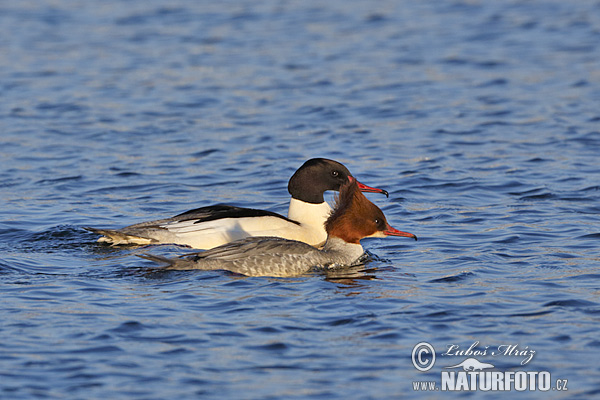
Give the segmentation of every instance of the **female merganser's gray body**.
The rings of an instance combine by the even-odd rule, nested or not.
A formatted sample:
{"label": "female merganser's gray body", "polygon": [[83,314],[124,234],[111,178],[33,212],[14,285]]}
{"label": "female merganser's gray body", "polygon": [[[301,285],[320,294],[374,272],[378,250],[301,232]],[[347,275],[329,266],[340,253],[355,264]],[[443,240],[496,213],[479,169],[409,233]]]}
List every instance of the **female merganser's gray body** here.
{"label": "female merganser's gray body", "polygon": [[[274,212],[223,205],[216,205],[195,209],[170,218],[135,224],[118,230],[84,228],[104,236],[97,241],[114,245],[129,244],[137,245],[158,244],[173,244],[184,245],[199,249],[208,249],[248,237],[261,236],[272,236],[301,241],[314,246],[322,245],[327,237],[324,224],[331,211],[330,207],[323,197],[325,191],[336,190],[352,176],[345,166],[336,161],[320,158],[307,160],[289,180],[288,188],[291,198],[287,218]],[[376,192],[388,195],[385,190],[374,188],[358,183],[360,190],[370,192]]]}
{"label": "female merganser's gray body", "polygon": [[167,264],[166,269],[187,270],[191,269],[210,270],[225,270],[248,276],[292,277],[304,274],[314,268],[331,268],[356,264],[364,252],[360,242],[361,238],[370,237],[403,236],[418,239],[415,235],[392,228],[387,222],[383,212],[362,194],[356,180],[350,177],[350,182],[342,185],[335,209],[326,222],[327,240],[322,250],[317,249],[303,242],[273,237],[252,237],[226,244],[203,252],[193,253],[172,259],[146,254],[140,257]]}

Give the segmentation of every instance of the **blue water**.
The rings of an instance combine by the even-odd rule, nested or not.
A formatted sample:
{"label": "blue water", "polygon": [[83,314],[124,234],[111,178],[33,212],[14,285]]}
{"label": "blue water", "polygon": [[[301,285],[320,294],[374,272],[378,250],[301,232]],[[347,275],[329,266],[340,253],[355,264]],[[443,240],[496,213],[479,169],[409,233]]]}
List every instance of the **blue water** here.
{"label": "blue water", "polygon": [[[282,1],[244,2],[78,1],[2,2],[0,10],[0,399],[214,398],[359,399],[480,397],[481,392],[443,393],[413,391],[412,381],[439,380],[442,369],[467,357],[441,357],[449,345],[489,347],[512,344],[537,351],[532,361],[523,367],[515,357],[476,357],[502,371],[549,371],[554,379],[568,380],[568,392],[510,392],[520,398],[591,398],[600,396],[600,270],[600,4],[596,1],[429,1]],[[287,213],[287,181],[296,168],[311,157],[328,157],[344,163],[361,182],[390,190],[390,197],[367,195],[385,211],[391,226],[417,234],[419,242],[398,238],[364,240],[363,245],[374,256],[366,265],[328,276],[317,273],[294,279],[246,278],[222,272],[182,271],[160,272],[134,254],[147,251],[166,255],[186,252],[179,247],[113,248],[98,244],[84,226],[115,228],[221,202]],[[417,372],[411,360],[412,347],[425,340],[436,348],[438,362],[429,372]]]}

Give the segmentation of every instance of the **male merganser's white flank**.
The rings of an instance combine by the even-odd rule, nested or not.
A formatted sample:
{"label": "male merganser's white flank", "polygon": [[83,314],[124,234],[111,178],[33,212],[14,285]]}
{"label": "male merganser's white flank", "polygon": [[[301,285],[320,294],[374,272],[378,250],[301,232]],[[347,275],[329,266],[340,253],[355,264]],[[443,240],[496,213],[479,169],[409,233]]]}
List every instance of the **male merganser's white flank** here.
{"label": "male merganser's white flank", "polygon": [[365,197],[360,191],[356,181],[351,178],[349,183],[342,186],[335,209],[326,222],[327,240],[322,251],[302,242],[272,237],[253,237],[240,240],[205,251],[186,255],[179,258],[172,259],[146,254],[139,256],[150,260],[168,264],[166,269],[187,270],[191,269],[210,270],[225,270],[248,276],[261,276],[288,277],[301,275],[315,268],[330,268],[355,265],[364,252],[359,240],[366,237],[404,236],[417,239],[416,235],[394,229],[388,224],[382,211]]}
{"label": "male merganser's white flank", "polygon": [[[306,161],[289,180],[288,188],[291,198],[287,218],[274,212],[223,205],[216,205],[195,209],[170,218],[135,224],[118,230],[83,228],[104,236],[97,241],[110,243],[114,245],[129,244],[139,245],[156,244],[172,244],[185,245],[199,249],[208,249],[248,237],[259,236],[271,236],[300,241],[315,246],[323,245],[327,237],[324,224],[331,210],[323,195],[325,191],[332,190],[337,191],[352,175],[345,166],[336,161],[320,158],[316,158]],[[363,191],[389,194],[384,190],[374,188],[358,183],[359,189]]]}

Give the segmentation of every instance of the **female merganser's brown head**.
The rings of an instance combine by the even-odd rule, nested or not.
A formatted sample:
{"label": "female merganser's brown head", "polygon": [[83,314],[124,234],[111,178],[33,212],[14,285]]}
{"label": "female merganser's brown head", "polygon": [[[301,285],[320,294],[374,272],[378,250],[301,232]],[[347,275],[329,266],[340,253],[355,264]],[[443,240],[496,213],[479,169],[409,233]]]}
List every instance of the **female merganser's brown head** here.
{"label": "female merganser's brown head", "polygon": [[344,240],[348,243],[359,244],[360,240],[366,237],[375,237],[398,236],[417,238],[414,234],[400,231],[390,226],[387,221],[383,212],[363,195],[356,180],[350,176],[349,182],[341,186],[334,209],[325,224],[326,231],[330,237],[337,237]]}

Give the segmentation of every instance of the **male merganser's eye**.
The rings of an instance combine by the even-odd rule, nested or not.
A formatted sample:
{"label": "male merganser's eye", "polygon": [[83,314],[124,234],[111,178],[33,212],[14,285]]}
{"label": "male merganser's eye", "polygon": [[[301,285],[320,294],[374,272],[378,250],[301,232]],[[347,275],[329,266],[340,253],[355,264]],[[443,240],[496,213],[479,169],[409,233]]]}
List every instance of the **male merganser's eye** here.
{"label": "male merganser's eye", "polygon": [[333,177],[337,177],[339,174],[339,172],[337,171],[332,171],[332,173],[331,173]]}

